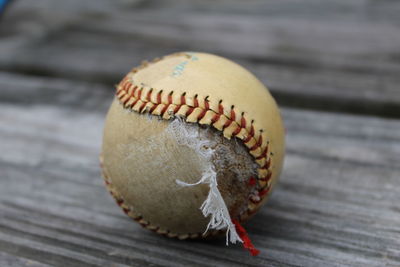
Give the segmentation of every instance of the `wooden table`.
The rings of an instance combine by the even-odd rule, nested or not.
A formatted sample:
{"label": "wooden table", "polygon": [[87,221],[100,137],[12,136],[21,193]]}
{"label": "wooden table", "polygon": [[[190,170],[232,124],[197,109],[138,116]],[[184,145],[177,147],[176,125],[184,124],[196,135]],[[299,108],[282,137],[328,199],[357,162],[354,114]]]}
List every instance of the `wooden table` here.
{"label": "wooden table", "polygon": [[[400,266],[400,1],[336,0],[329,1],[305,0],[191,1],[79,0],[62,1],[36,0],[12,2],[0,22],[0,266],[228,266]],[[281,106],[287,131],[287,155],[281,180],[266,206],[246,226],[255,244],[262,252],[258,257],[252,257],[239,246],[225,247],[224,241],[181,241],[165,238],[143,229],[123,214],[106,191],[99,170],[98,157],[105,114],[113,96],[113,86],[129,70],[141,61],[181,50],[206,51],[226,56],[246,66],[268,85]]]}

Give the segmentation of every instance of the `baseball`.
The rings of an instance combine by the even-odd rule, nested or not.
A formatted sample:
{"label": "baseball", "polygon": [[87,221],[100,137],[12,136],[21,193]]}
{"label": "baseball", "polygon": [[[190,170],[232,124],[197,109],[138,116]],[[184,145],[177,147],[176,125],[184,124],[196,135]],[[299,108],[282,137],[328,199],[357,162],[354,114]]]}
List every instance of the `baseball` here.
{"label": "baseball", "polygon": [[241,243],[254,255],[258,254],[241,224],[253,216],[266,201],[277,181],[282,168],[284,153],[284,128],[277,105],[265,86],[253,75],[241,66],[227,59],[212,54],[181,52],[146,62],[129,72],[116,87],[116,96],[108,112],[105,124],[101,158],[102,171],[107,188],[125,213],[144,227],[162,235],[181,239],[196,238],[225,234],[227,243]]}

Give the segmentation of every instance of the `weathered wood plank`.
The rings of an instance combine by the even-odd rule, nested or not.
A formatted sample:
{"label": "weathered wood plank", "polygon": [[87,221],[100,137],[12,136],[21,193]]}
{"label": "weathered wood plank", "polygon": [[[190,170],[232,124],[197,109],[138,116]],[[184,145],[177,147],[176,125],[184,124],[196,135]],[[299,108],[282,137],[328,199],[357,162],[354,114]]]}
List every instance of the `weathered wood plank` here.
{"label": "weathered wood plank", "polygon": [[[98,159],[104,115],[111,98],[105,87],[84,83],[55,79],[32,78],[14,74],[2,74],[0,81],[7,81],[6,98],[0,97],[0,167],[0,252],[53,265],[120,264],[135,265],[152,264],[156,265],[193,266],[312,266],[396,266],[400,265],[400,211],[397,205],[400,200],[400,136],[400,121],[393,120],[284,109],[283,114],[287,129],[287,156],[282,179],[265,208],[246,226],[256,246],[262,250],[260,257],[252,258],[238,246],[224,247],[224,240],[186,242],[161,237],[143,229],[124,215],[108,196],[99,173]],[[28,104],[23,93],[12,97],[11,91],[18,87],[32,99]],[[93,103],[87,106],[85,98],[89,95],[94,97]],[[63,100],[67,91],[72,101]],[[43,98],[33,96],[52,95]]]}
{"label": "weathered wood plank", "polygon": [[100,1],[94,5],[87,1],[70,1],[60,4],[45,0],[35,2],[19,1],[12,6],[0,27],[0,34],[6,37],[0,45],[0,69],[39,75],[65,77],[100,82],[110,85],[118,81],[125,72],[142,60],[181,50],[199,50],[217,53],[240,62],[258,75],[270,88],[280,103],[288,106],[351,112],[396,117],[400,117],[400,90],[398,90],[400,65],[399,57],[400,35],[399,21],[395,15],[400,8],[400,4],[393,1],[350,1],[337,0],[324,3],[317,1],[247,1],[245,5],[239,1],[230,2],[218,1],[212,5],[199,1],[190,4],[182,1]]}
{"label": "weathered wood plank", "polygon": [[12,255],[2,252],[0,252],[0,265],[2,266],[15,267],[27,266],[34,267],[44,267],[49,266],[49,265],[41,263],[28,259],[26,259]]}

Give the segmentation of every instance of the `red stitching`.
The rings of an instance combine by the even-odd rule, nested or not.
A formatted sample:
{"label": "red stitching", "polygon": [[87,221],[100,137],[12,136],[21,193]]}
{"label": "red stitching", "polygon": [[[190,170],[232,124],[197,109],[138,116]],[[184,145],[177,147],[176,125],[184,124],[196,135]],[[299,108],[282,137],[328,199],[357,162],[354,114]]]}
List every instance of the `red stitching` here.
{"label": "red stitching", "polygon": [[172,104],[173,101],[172,98],[173,91],[171,91],[168,96],[168,104]]}
{"label": "red stitching", "polygon": [[242,113],[241,122],[240,128],[241,127],[242,128],[246,128],[246,121],[244,117],[243,118],[244,113]]}
{"label": "red stitching", "polygon": [[137,98],[130,106],[130,107],[134,107],[139,100],[139,98]]}
{"label": "red stitching", "polygon": [[199,107],[198,98],[197,100],[198,95],[196,94],[194,98],[194,108],[195,108]]}
{"label": "red stitching", "polygon": [[260,133],[259,139],[257,143],[258,146],[261,146],[262,144],[262,136]]}
{"label": "red stitching", "polygon": [[[128,96],[133,97],[134,97],[134,95],[136,91],[136,89],[139,87],[135,86],[134,87],[132,90],[131,94]],[[128,88],[128,90],[129,90],[129,89]]]}
{"label": "red stitching", "polygon": [[[209,97],[207,96],[204,101],[204,104],[205,108],[203,109],[202,110],[198,117],[198,121],[200,121],[206,114],[209,109],[209,104],[207,98]],[[197,101],[197,96],[196,99]]]}
{"label": "red stitching", "polygon": [[254,144],[251,148],[248,149],[251,151],[253,151],[259,147],[258,143]]}
{"label": "red stitching", "polygon": [[224,115],[224,108],[221,103],[222,103],[222,100],[221,100],[218,107],[218,113],[222,115],[223,113]]}
{"label": "red stitching", "polygon": [[186,105],[186,101],[185,97],[186,93],[183,93],[181,96],[181,105]]}
{"label": "red stitching", "polygon": [[149,103],[151,98],[150,97],[152,93],[153,89],[151,88],[147,94],[147,100]]}
{"label": "red stitching", "polygon": [[170,104],[166,104],[163,108],[160,115],[163,116],[167,109],[168,109],[169,105]]}
{"label": "red stitching", "polygon": [[260,191],[259,190],[259,195],[260,197],[264,197],[269,191],[269,187],[268,187],[264,189]]}
{"label": "red stitching", "polygon": [[240,133],[238,132],[240,132],[242,128],[239,126],[238,126],[232,134],[232,136],[236,136],[236,135]]}
{"label": "red stitching", "polygon": [[248,183],[251,187],[252,186],[256,185],[256,179],[254,177],[250,177]]}
{"label": "red stitching", "polygon": [[157,95],[157,104],[161,104],[161,96],[162,90],[160,90]]}
{"label": "red stitching", "polygon": [[185,116],[188,117],[194,110],[194,108],[193,107],[189,107],[189,108],[186,113]]}
{"label": "red stitching", "polygon": [[123,86],[122,90],[126,91],[127,87],[126,89],[127,85],[128,87],[132,84],[130,83],[129,83],[128,79],[124,80],[123,81]]}
{"label": "red stitching", "polygon": [[221,115],[222,114],[216,113],[215,114],[211,120],[211,124],[213,124],[219,120]]}
{"label": "red stitching", "polygon": [[250,151],[253,151],[259,147],[261,147],[262,143],[262,136],[260,133],[259,139],[256,143],[256,144],[253,145],[250,149]]}
{"label": "red stitching", "polygon": [[202,109],[202,110],[198,117],[198,120],[200,120],[206,115],[207,109]]}
{"label": "red stitching", "polygon": [[157,107],[157,105],[154,105],[150,108],[149,113],[153,113],[154,111]]}
{"label": "red stitching", "polygon": [[223,126],[223,130],[224,129],[230,126],[233,121],[229,119],[230,120],[227,120]]}
{"label": "red stitching", "polygon": [[[127,215],[133,220],[137,222],[143,227],[147,229],[151,230],[157,233],[171,238],[175,237],[176,238],[181,238],[181,236],[180,235],[175,233],[171,233],[171,231],[167,229],[162,231],[162,232],[159,231],[160,227],[158,225],[157,227],[152,229],[151,227],[151,223],[147,221],[143,221],[143,216],[139,215],[135,215],[133,211],[129,206],[127,207],[123,207],[124,202],[123,198],[116,194],[119,194],[117,193],[114,194],[112,187],[113,187],[112,182],[107,180],[108,178],[104,171],[104,167],[102,161],[102,157],[100,157],[100,166],[103,170],[102,171],[104,179],[104,181],[109,192],[116,202],[121,208],[126,215]],[[200,233],[193,233],[195,234],[190,234],[184,235],[190,238],[196,238],[200,236]],[[222,230],[214,230],[214,232],[207,233],[210,235],[214,235],[217,232],[221,234]],[[242,221],[242,214],[239,214],[238,219]],[[251,211],[248,211],[248,214],[251,214]],[[254,177],[252,177],[254,180],[255,181]]]}
{"label": "red stitching", "polygon": [[143,102],[141,106],[140,106],[138,111],[140,114],[145,106],[146,106],[147,102]]}
{"label": "red stitching", "polygon": [[233,122],[234,121],[236,120],[236,116],[235,112],[233,108],[235,107],[233,106],[231,107],[230,118]]}
{"label": "red stitching", "polygon": [[[160,104],[164,105],[161,111],[161,117],[168,110],[169,106],[173,104],[173,91],[170,92],[167,97],[168,104],[162,104],[162,90],[158,91],[156,99],[156,103],[152,103],[151,96],[153,92],[153,87],[147,93],[145,101],[141,99],[143,88],[138,89],[137,98],[135,94],[138,88],[130,81],[128,77],[125,77],[121,82],[117,90],[117,97],[121,100],[126,97],[126,95],[129,91],[129,87],[134,86],[128,98],[122,101],[124,105],[132,98],[136,98],[135,101],[129,106],[132,108],[136,105],[139,100],[143,101],[138,110],[141,113],[149,102],[154,105],[148,110],[151,114]],[[234,121],[238,125],[232,133],[232,136],[237,136],[242,129],[246,129],[247,122],[243,111],[241,114],[240,124],[236,122],[236,113],[234,109],[234,105],[231,106],[230,117],[227,117],[224,113],[224,107],[222,104],[222,100],[220,100],[218,106],[218,113],[213,110],[214,114],[211,120],[212,125],[220,120],[221,116],[225,116],[227,119],[222,127],[223,130],[230,126]],[[192,106],[186,104],[186,92],[180,96],[180,104],[177,104],[173,111],[175,115],[183,105],[189,107],[185,113],[186,117],[190,116],[196,108],[202,109],[195,120],[199,121],[204,118],[210,108],[209,104],[208,97],[204,98],[204,108],[200,107],[197,93],[194,97]],[[269,147],[268,142],[267,145],[259,156],[255,157],[256,160],[267,159],[266,163],[259,169],[269,169],[271,166],[271,158],[267,158]],[[248,148],[250,152],[262,147],[263,142],[262,131],[260,131],[260,134],[255,144]],[[254,137],[255,131],[252,119],[250,129],[246,137],[243,141],[245,144],[251,141]],[[261,181],[267,181],[271,178],[272,172],[270,170],[266,177],[257,177]],[[262,198],[268,191],[264,188],[258,190]],[[120,91],[124,91],[126,94],[119,94]]]}
{"label": "red stitching", "polygon": [[266,182],[268,182],[270,179],[272,175],[272,172],[268,172],[267,176],[263,177],[264,178],[259,178],[259,180]]}
{"label": "red stitching", "polygon": [[256,157],[256,160],[262,159],[262,158],[266,157],[268,152],[269,147],[268,143],[262,154],[258,157]]}
{"label": "red stitching", "polygon": [[177,105],[174,110],[173,112],[174,114],[178,112],[181,107],[181,105]]}
{"label": "red stitching", "polygon": [[261,169],[269,169],[271,162],[271,158],[268,158],[268,159],[264,165]]}
{"label": "red stitching", "polygon": [[246,139],[242,141],[246,144],[247,143],[253,138],[255,130],[254,132],[254,127],[255,126],[251,125],[250,131]]}
{"label": "red stitching", "polygon": [[207,96],[204,101],[205,109],[208,110],[209,110],[209,107],[208,96]]}

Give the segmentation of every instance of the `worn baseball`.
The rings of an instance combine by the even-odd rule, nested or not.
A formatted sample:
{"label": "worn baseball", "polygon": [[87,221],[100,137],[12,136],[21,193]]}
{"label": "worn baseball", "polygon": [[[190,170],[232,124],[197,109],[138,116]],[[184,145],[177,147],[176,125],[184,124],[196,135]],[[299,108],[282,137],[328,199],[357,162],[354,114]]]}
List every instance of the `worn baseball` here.
{"label": "worn baseball", "polygon": [[116,87],[116,96],[109,110],[105,124],[101,158],[103,175],[108,189],[125,213],[146,228],[163,235],[180,239],[199,238],[225,233],[227,242],[240,242],[254,254],[258,254],[241,224],[255,214],[264,203],[277,181],[282,168],[284,153],[284,128],[277,105],[265,86],[253,75],[241,66],[227,59],[212,54],[183,52],[173,54],[147,62],[129,72]]}

